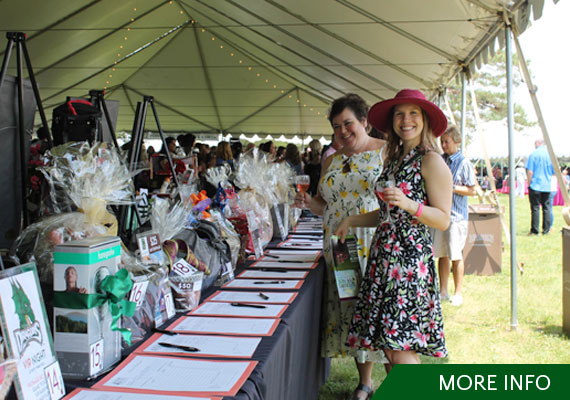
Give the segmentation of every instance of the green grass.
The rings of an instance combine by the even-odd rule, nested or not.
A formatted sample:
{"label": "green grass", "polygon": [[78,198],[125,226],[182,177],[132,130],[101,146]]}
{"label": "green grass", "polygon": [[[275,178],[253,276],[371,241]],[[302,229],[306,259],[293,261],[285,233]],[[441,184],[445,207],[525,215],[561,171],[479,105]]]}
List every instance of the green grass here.
{"label": "green grass", "polygon": [[[464,304],[460,307],[454,307],[447,303],[443,305],[445,332],[449,355],[447,359],[438,359],[422,356],[422,363],[476,364],[497,363],[529,364],[534,363],[570,363],[570,338],[562,332],[562,238],[561,231],[563,224],[560,207],[554,207],[554,224],[551,233],[546,236],[526,236],[530,229],[530,209],[527,196],[516,199],[516,221],[517,261],[524,264],[524,273],[517,272],[517,329],[511,329],[511,293],[510,248],[505,239],[502,257],[502,271],[492,276],[465,275],[463,292]],[[333,359],[329,381],[321,388],[319,400],[335,400],[347,398],[358,383],[358,376],[353,359]],[[376,366],[373,375],[375,386],[379,385],[386,376],[382,366]],[[509,216],[508,195],[499,195],[501,203],[505,208],[506,223],[509,227]],[[453,293],[453,282],[450,276],[449,292]]]}

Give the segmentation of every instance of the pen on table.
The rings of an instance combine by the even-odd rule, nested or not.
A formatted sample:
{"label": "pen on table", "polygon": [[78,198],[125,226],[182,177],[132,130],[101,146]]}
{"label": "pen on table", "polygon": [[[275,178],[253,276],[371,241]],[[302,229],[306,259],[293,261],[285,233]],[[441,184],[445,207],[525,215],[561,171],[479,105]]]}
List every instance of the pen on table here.
{"label": "pen on table", "polygon": [[266,295],[260,292],[258,295],[263,299],[265,300],[269,300],[269,297]]}
{"label": "pen on table", "polygon": [[282,284],[286,282],[284,281],[255,281],[252,283],[257,284]]}
{"label": "pen on table", "polygon": [[264,254],[264,257],[266,257],[278,259],[280,258],[279,256],[268,254]]}
{"label": "pen on table", "polygon": [[177,335],[177,333],[172,331],[169,331],[164,329],[156,328],[152,328],[152,331],[158,333],[160,333],[168,335]]}
{"label": "pen on table", "polygon": [[231,303],[231,305],[235,307],[243,307],[260,308],[266,308],[266,306],[265,305],[251,304],[242,303],[236,302]]}
{"label": "pen on table", "polygon": [[161,346],[173,348],[190,352],[196,352],[200,351],[200,349],[190,346],[175,344],[170,343],[166,342],[159,342],[158,344]]}
{"label": "pen on table", "polygon": [[285,273],[289,272],[288,271],[287,269],[283,268],[261,268],[261,271],[268,272]]}

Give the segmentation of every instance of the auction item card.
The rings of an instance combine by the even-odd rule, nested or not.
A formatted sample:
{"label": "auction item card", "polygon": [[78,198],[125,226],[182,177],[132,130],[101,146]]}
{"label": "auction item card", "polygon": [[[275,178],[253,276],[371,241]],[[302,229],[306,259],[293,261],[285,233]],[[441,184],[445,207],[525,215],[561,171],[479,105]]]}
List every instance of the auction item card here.
{"label": "auction item card", "polygon": [[132,354],[108,375],[92,387],[99,389],[108,389],[121,392],[127,392],[145,394],[191,396],[234,396],[249,376],[257,364],[257,361],[215,361],[165,356]]}

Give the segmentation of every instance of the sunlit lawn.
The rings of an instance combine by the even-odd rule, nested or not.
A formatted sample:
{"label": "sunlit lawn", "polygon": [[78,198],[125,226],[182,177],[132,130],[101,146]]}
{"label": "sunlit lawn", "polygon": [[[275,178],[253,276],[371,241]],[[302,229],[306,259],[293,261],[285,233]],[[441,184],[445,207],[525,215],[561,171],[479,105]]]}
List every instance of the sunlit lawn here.
{"label": "sunlit lawn", "polygon": [[[562,239],[561,232],[563,224],[560,207],[554,207],[554,225],[550,235],[527,237],[530,227],[530,213],[528,197],[516,199],[517,243],[518,262],[524,264],[524,273],[517,272],[517,329],[511,329],[511,293],[510,248],[504,240],[501,273],[486,277],[467,275],[464,282],[464,305],[456,308],[445,302],[443,306],[446,339],[450,356],[445,360],[422,357],[422,363],[454,363],[458,364],[497,363],[570,363],[570,338],[562,332]],[[331,373],[327,382],[321,389],[319,400],[336,400],[348,398],[359,381],[353,359],[337,359],[332,361]],[[381,366],[375,368],[374,375],[375,386],[379,385],[386,376]],[[500,200],[505,208],[507,227],[509,218],[508,195],[500,195]],[[453,283],[450,277],[450,291],[453,292]]]}

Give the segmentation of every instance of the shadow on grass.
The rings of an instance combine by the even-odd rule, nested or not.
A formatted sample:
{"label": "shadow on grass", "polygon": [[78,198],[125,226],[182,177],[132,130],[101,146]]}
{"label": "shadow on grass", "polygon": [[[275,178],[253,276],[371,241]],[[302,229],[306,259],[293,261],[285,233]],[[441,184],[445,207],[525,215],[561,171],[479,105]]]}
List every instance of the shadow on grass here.
{"label": "shadow on grass", "polygon": [[561,326],[557,325],[547,325],[545,326],[541,326],[534,328],[535,331],[552,337],[556,337],[564,339],[570,339],[570,334],[567,334],[569,333],[563,331]]}

